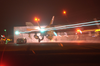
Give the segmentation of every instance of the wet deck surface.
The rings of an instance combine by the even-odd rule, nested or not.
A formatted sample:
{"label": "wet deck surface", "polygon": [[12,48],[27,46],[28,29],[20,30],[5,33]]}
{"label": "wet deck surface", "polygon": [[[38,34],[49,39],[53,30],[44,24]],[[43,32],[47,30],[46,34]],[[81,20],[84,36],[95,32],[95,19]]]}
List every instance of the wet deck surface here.
{"label": "wet deck surface", "polygon": [[100,43],[37,43],[31,44],[33,43],[29,44],[12,44],[14,43],[10,44],[4,45],[6,44],[0,44],[0,54],[1,62],[0,64],[6,66],[34,66],[32,65],[38,66],[42,65],[47,66],[67,66],[65,65],[70,66],[100,66]]}

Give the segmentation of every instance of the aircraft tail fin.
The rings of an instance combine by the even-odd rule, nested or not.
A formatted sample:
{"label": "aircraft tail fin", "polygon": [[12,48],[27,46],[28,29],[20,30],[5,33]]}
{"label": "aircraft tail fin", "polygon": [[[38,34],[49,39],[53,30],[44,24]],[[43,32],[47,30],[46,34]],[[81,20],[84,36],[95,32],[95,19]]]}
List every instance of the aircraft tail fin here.
{"label": "aircraft tail fin", "polygon": [[49,25],[47,26],[46,27],[46,28],[50,27],[53,23],[54,19],[54,16],[53,16],[51,21]]}
{"label": "aircraft tail fin", "polygon": [[54,17],[55,16],[53,16],[51,21],[49,25],[49,27],[52,23],[53,25]]}

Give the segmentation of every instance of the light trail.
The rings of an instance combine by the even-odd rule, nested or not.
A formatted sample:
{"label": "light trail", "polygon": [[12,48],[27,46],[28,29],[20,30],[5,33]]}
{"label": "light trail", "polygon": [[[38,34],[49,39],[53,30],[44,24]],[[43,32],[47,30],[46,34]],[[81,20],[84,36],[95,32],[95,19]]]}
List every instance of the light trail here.
{"label": "light trail", "polygon": [[99,24],[100,20],[97,21],[93,21],[89,22],[81,23],[68,25],[58,26],[58,28],[71,26],[80,25],[92,23],[93,23],[97,24],[95,23],[98,22]]}
{"label": "light trail", "polygon": [[59,26],[59,27],[68,26],[80,25],[92,23],[95,23],[100,22],[100,20],[96,21],[94,21],[82,23],[80,23],[68,25]]}
{"label": "light trail", "polygon": [[[61,28],[57,27],[45,28],[44,31],[56,30],[67,29],[75,28],[79,27],[88,26],[92,26],[97,24],[89,24],[87,25],[76,26],[64,27],[59,27]],[[34,32],[39,31],[41,30],[34,30],[30,31],[20,32],[21,33],[29,33],[33,31]],[[99,22],[98,24],[100,24]]]}
{"label": "light trail", "polygon": [[[87,25],[76,26],[64,27],[59,27],[61,28],[58,27],[46,28],[45,31],[51,30],[55,30],[66,29],[74,28],[86,26],[92,26],[97,24],[89,24]],[[98,24],[100,24],[99,22]]]}
{"label": "light trail", "polygon": [[[73,24],[69,25],[58,26],[56,27],[44,28],[44,31],[57,30],[64,29],[77,28],[77,27],[90,26],[97,25],[97,22],[98,22],[99,25],[100,23],[99,24],[100,20],[98,20],[98,21],[94,21],[82,23]],[[34,30],[30,31],[20,32],[21,33],[29,33],[33,31],[34,32],[41,31],[39,30]],[[94,23],[95,24],[90,24],[90,23]]]}

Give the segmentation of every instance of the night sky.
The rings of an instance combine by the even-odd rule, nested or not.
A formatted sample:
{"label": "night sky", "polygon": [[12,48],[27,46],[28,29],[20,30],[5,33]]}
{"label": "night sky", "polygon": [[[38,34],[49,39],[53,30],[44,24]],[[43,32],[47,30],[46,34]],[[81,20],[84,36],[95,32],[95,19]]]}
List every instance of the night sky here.
{"label": "night sky", "polygon": [[[99,0],[15,0],[17,1],[13,0],[0,0],[0,34],[5,34],[4,31],[4,29],[7,29],[7,33],[8,35],[12,35],[13,33],[13,27],[16,26],[25,26],[25,22],[31,22],[35,25],[36,25],[38,24],[34,21],[34,17],[36,17],[40,18],[40,25],[48,25],[51,20],[52,16],[55,16],[54,25],[60,25],[76,23],[88,21],[92,21],[94,19],[92,18],[97,18],[99,21],[100,17],[100,4]],[[62,13],[64,9],[65,10],[67,11],[67,14],[65,15]]]}

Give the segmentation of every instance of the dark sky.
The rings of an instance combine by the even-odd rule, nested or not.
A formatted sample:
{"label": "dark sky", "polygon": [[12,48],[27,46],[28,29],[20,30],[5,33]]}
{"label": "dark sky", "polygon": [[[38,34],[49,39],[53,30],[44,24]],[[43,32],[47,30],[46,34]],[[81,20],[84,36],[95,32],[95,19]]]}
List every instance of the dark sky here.
{"label": "dark sky", "polygon": [[[13,34],[13,27],[16,26],[25,26],[25,22],[31,22],[35,25],[37,25],[35,21],[34,23],[34,17],[36,17],[40,18],[40,25],[48,25],[51,20],[51,19],[54,14],[55,18],[54,22],[55,26],[57,24],[61,25],[59,24],[69,24],[83,22],[88,21],[92,21],[94,17],[95,18],[100,19],[100,4],[99,0],[0,0],[0,34],[4,34],[4,33],[3,29],[7,29],[7,31],[8,35]],[[62,11],[65,10],[67,11],[67,14],[65,15],[63,15]]]}

